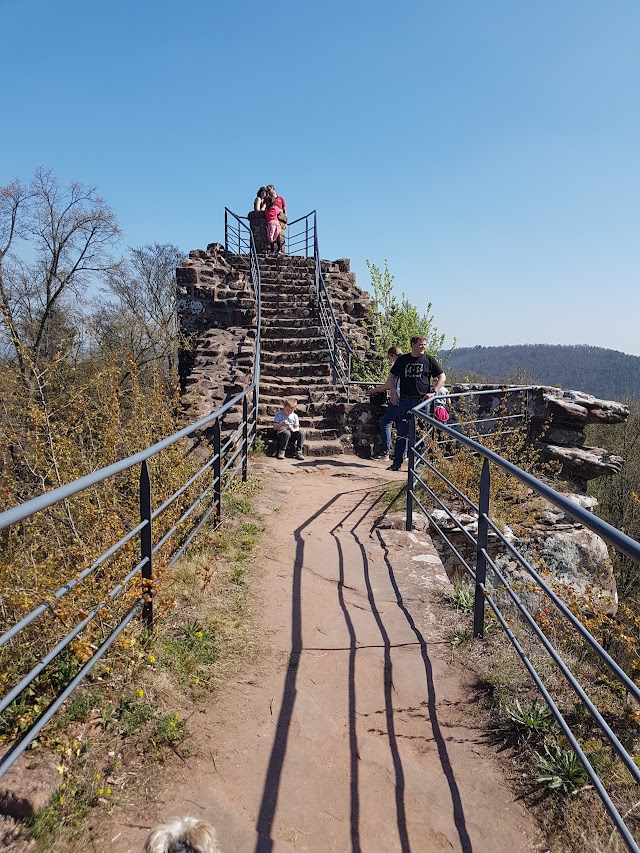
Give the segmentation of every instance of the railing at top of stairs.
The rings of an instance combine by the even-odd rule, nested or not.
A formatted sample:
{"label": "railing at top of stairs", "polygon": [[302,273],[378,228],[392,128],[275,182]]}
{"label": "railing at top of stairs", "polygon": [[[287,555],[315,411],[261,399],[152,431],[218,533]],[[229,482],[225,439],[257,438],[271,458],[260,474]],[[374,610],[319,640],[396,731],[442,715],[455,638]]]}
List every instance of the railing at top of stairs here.
{"label": "railing at top of stairs", "polygon": [[[348,398],[351,378],[352,349],[338,322],[328,289],[324,279],[319,251],[317,233],[317,216],[314,210],[288,224],[285,233],[285,245],[287,254],[305,258],[313,257],[314,265],[314,282],[319,321],[324,333],[330,353],[333,383],[342,387]],[[248,217],[240,217],[225,207],[225,255],[234,257],[244,265],[246,256],[249,252],[251,231],[248,224]]]}

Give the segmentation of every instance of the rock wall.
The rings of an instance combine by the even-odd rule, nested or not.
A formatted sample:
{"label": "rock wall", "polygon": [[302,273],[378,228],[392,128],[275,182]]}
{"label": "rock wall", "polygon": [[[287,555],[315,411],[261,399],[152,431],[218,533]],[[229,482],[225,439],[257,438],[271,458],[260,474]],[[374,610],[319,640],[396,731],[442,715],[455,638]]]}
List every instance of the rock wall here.
{"label": "rock wall", "polygon": [[372,307],[372,300],[369,294],[357,286],[355,274],[350,271],[350,259],[343,258],[332,262],[322,260],[321,264],[323,276],[340,327],[353,348],[355,360],[365,360],[372,346],[369,324]]}
{"label": "rock wall", "polygon": [[177,269],[177,306],[181,331],[188,336],[189,345],[179,352],[179,366],[183,397],[187,410],[194,419],[199,419],[212,412],[249,385],[253,377],[256,331],[256,302],[247,273],[234,268],[224,259],[224,247],[214,242],[205,250],[193,250]]}

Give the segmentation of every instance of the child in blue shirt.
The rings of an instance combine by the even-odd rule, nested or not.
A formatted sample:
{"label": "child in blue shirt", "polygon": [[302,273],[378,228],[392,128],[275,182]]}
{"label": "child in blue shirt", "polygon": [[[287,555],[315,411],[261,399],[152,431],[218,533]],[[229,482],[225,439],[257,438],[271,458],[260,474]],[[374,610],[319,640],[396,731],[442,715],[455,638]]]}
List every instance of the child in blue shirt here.
{"label": "child in blue shirt", "polygon": [[298,401],[294,398],[288,398],[283,401],[283,408],[274,416],[273,427],[276,432],[278,450],[277,455],[278,460],[284,459],[287,447],[292,437],[295,445],[295,458],[302,461],[304,457],[302,450],[304,439],[304,432],[300,429],[298,415],[294,412]]}

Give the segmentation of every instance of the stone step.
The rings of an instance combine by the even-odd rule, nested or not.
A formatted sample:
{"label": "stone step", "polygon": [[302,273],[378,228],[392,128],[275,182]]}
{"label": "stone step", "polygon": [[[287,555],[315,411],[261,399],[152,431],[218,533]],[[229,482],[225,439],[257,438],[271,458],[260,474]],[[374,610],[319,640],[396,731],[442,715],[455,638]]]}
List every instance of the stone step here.
{"label": "stone step", "polygon": [[286,308],[290,306],[297,307],[300,305],[311,305],[315,306],[315,298],[309,293],[298,293],[267,293],[262,296],[262,308]]}
{"label": "stone step", "polygon": [[263,337],[261,343],[262,354],[266,352],[271,353],[284,352],[295,349],[302,350],[311,350],[319,352],[327,348],[326,339],[320,335],[315,336],[301,335],[298,337],[294,336],[288,337]]}
{"label": "stone step", "polygon": [[308,270],[296,268],[261,268],[260,273],[261,280],[272,280],[281,279],[290,281],[296,279],[303,281],[315,282],[315,275],[313,270]]}
{"label": "stone step", "polygon": [[322,333],[321,327],[318,325],[317,318],[293,318],[279,317],[276,315],[271,315],[267,317],[262,316],[262,328],[263,334],[268,330],[274,329],[284,335],[292,335],[295,329],[308,329],[314,333]]}
{"label": "stone step", "polygon": [[275,307],[267,306],[262,306],[262,319],[276,319],[280,318],[287,321],[295,319],[306,319],[317,325],[317,313],[315,309],[309,306],[298,306]]}
{"label": "stone step", "polygon": [[[342,455],[345,449],[339,439],[310,440],[305,437],[303,452],[306,457],[316,457]],[[258,433],[265,443],[268,449],[268,453],[275,456],[275,443],[271,431],[269,430]],[[293,451],[291,445],[287,450],[287,456],[292,455]]]}
{"label": "stone step", "polygon": [[319,331],[316,325],[308,324],[292,327],[284,325],[273,324],[268,326],[263,326],[262,341],[281,340],[312,338],[321,341],[326,339],[323,333]]}
{"label": "stone step", "polygon": [[293,277],[291,280],[284,280],[279,279],[269,280],[261,279],[261,293],[263,298],[273,295],[282,294],[288,295],[304,293],[310,298],[315,297],[316,293],[313,282]]}
{"label": "stone step", "polygon": [[286,254],[286,253],[276,258],[270,257],[269,254],[259,254],[259,264],[262,269],[263,265],[266,268],[276,266],[281,266],[313,269],[315,264],[313,256],[308,258],[297,254]]}
{"label": "stone step", "polygon": [[307,361],[297,363],[293,361],[269,362],[262,361],[260,365],[260,376],[267,380],[270,376],[275,378],[282,377],[290,377],[290,381],[294,381],[301,373],[306,377],[312,377],[317,382],[320,377],[326,383],[331,375],[331,365],[327,363],[323,364],[311,364]]}
{"label": "stone step", "polygon": [[305,441],[304,450],[305,455],[315,457],[332,456],[344,454],[344,446],[338,438],[334,440],[312,441]]}
{"label": "stone step", "polygon": [[282,386],[299,388],[302,393],[306,390],[333,389],[336,387],[332,384],[331,374],[329,370],[325,370],[324,373],[302,373],[294,367],[286,372],[282,372],[279,370],[261,369],[260,378],[260,384],[261,388],[268,387],[278,388]]}
{"label": "stone step", "polygon": [[292,363],[316,363],[325,364],[330,363],[330,354],[325,342],[321,339],[311,341],[304,339],[280,342],[272,346],[267,345],[262,347],[261,356],[261,366],[272,365],[274,372],[281,362]]}
{"label": "stone step", "polygon": [[[300,426],[304,429],[335,429],[335,422],[332,418],[322,414],[315,415],[308,413],[308,406],[304,403],[298,401],[296,412],[300,421]],[[263,403],[262,400],[258,404],[258,416],[260,423],[271,424],[276,413],[282,409],[282,400],[277,399],[270,403]]]}
{"label": "stone step", "polygon": [[266,375],[270,374],[278,375],[282,368],[288,367],[304,372],[308,375],[316,375],[321,372],[328,374],[330,367],[330,356],[326,349],[312,351],[308,349],[301,348],[293,351],[275,351],[263,350],[261,357],[261,371]]}
{"label": "stone step", "polygon": [[[337,429],[317,429],[310,427],[306,427],[301,423],[301,427],[305,434],[305,442],[328,441],[337,439],[338,435]],[[271,426],[271,420],[266,419],[262,420],[258,419],[258,432],[265,431],[269,433],[271,438],[276,435]]]}
{"label": "stone step", "polygon": [[286,397],[293,396],[300,400],[305,399],[314,404],[325,403],[334,403],[340,401],[344,395],[341,389],[336,388],[335,384],[326,382],[326,378],[320,377],[310,377],[304,380],[298,378],[295,382],[289,377],[282,377],[275,381],[270,377],[261,377],[260,388],[260,396],[275,397],[281,400]]}
{"label": "stone step", "polygon": [[284,396],[294,396],[298,402],[297,411],[299,415],[315,420],[320,419],[321,428],[330,428],[335,425],[333,411],[335,404],[344,397],[329,400],[325,399],[315,402],[305,393],[300,393],[288,395],[278,395],[264,394],[261,391],[259,399],[259,410],[263,407],[269,411],[271,416],[282,408]]}

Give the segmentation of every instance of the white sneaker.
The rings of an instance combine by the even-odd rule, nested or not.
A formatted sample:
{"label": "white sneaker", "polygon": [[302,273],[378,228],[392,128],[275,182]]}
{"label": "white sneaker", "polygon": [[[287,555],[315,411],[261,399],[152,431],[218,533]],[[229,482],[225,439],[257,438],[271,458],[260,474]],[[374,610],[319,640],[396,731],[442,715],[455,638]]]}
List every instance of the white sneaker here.
{"label": "white sneaker", "polygon": [[277,453],[277,458],[278,460],[282,460],[285,458],[285,454],[284,450],[279,450]]}
{"label": "white sneaker", "polygon": [[300,460],[304,460],[304,456],[302,452],[303,451],[296,451],[295,454],[295,459]]}

